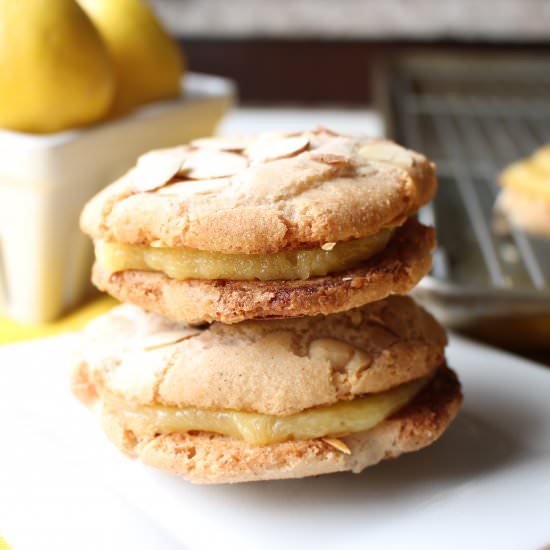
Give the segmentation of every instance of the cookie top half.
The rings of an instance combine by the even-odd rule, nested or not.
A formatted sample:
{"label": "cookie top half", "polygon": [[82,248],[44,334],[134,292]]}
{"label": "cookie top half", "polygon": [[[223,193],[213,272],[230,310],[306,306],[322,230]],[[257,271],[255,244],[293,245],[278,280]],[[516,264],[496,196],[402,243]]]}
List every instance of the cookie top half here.
{"label": "cookie top half", "polygon": [[172,322],[160,316],[129,305],[121,306],[92,322],[85,333],[74,388],[83,401],[114,398],[136,405],[156,405],[253,412],[271,415],[289,415],[314,407],[352,399],[359,395],[384,391],[432,373],[444,362],[445,333],[433,318],[408,297],[394,296],[348,312],[325,317],[264,321],[248,321],[232,326],[216,323],[201,327]]}
{"label": "cookie top half", "polygon": [[268,254],[327,245],[371,236],[386,228],[399,226],[432,197],[436,189],[435,167],[424,156],[385,140],[343,135],[322,128],[301,133],[263,134],[248,137],[208,138],[197,140],[185,146],[151,152],[143,155],[127,174],[94,197],[85,207],[81,220],[82,229],[96,240],[134,245],[192,249],[227,254]]}

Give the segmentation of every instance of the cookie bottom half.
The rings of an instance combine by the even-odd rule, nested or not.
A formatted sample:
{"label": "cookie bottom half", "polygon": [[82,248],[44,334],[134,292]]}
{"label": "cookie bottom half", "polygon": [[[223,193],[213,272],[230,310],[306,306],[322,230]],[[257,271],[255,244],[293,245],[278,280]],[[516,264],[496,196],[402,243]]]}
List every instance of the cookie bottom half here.
{"label": "cookie bottom half", "polygon": [[423,225],[411,218],[397,231],[388,245],[382,252],[356,268],[313,279],[288,281],[173,280],[161,273],[135,270],[111,273],[96,262],[93,273],[93,282],[100,289],[123,301],[138,305],[146,310],[156,312],[170,319],[194,324],[215,321],[231,324],[248,319],[289,318],[322,314],[326,315],[355,308],[382,299],[391,294],[404,294],[414,287],[431,267],[431,252],[435,245],[434,230]]}
{"label": "cookie bottom half", "polygon": [[264,480],[298,478],[345,471],[360,472],[367,467],[402,454],[418,450],[432,443],[439,438],[456,415],[462,401],[460,385],[454,371],[442,366],[431,382],[405,407],[372,429],[340,437],[335,441],[324,439],[286,442],[262,446],[257,446],[225,436],[201,432],[179,433],[153,436],[141,439],[119,425],[116,417],[105,412],[101,418],[102,426],[111,440],[124,452],[139,459],[143,463],[166,471],[196,483],[233,483]]}

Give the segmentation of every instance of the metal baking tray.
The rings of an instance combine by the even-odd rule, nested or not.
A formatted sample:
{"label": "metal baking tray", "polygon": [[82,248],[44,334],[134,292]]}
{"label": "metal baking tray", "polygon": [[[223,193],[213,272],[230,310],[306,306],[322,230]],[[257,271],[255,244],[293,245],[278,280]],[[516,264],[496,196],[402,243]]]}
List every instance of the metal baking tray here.
{"label": "metal baking tray", "polygon": [[537,56],[511,55],[487,55],[475,53],[409,53],[385,59],[383,77],[378,82],[377,96],[385,118],[387,134],[405,145],[423,152],[438,164],[439,192],[434,201],[418,214],[421,220],[436,227],[439,245],[435,252],[432,272],[414,292],[446,325],[500,345],[515,348],[550,348],[550,240],[533,237],[513,226],[495,212],[494,206],[498,191],[498,174],[504,167],[550,141],[550,61]]}

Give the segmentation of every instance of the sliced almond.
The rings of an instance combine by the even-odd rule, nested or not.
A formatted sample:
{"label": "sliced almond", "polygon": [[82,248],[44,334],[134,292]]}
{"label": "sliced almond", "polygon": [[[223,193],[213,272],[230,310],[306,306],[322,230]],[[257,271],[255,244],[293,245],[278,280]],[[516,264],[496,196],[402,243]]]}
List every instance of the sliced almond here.
{"label": "sliced almond", "polygon": [[312,159],[316,161],[334,165],[342,165],[349,164],[352,160],[348,157],[343,155],[328,153],[317,153],[313,152],[311,156]]}
{"label": "sliced almond", "polygon": [[186,327],[185,329],[159,332],[145,338],[142,342],[143,350],[149,351],[176,344],[184,340],[192,337],[201,333],[201,330],[193,327]]}
{"label": "sliced almond", "polygon": [[349,447],[341,440],[336,438],[322,438],[322,442],[323,441],[336,449],[344,454],[349,455],[351,455],[351,451]]}
{"label": "sliced almond", "polygon": [[321,133],[336,137],[343,135],[321,125],[317,125],[313,132],[316,133]]}
{"label": "sliced almond", "polygon": [[336,242],[331,242],[327,243],[324,243],[321,247],[322,250],[329,251],[333,250],[336,245]]}
{"label": "sliced almond", "polygon": [[196,147],[221,151],[238,152],[242,151],[249,147],[253,141],[252,136],[220,136],[218,137],[203,138],[192,141],[191,144]]}
{"label": "sliced almond", "polygon": [[221,151],[199,150],[192,153],[186,160],[183,167],[186,171],[186,176],[190,179],[194,179],[198,180],[219,178],[232,176],[240,171],[245,169],[248,165],[247,159],[240,155]]}
{"label": "sliced almond", "polygon": [[394,144],[383,142],[373,142],[361,148],[360,154],[364,159],[383,162],[407,169],[411,168],[413,164],[413,158],[405,149]]}
{"label": "sliced almond", "polygon": [[217,179],[197,180],[189,180],[172,183],[163,187],[157,191],[158,194],[167,195],[171,195],[181,197],[187,197],[190,195],[203,195],[217,192],[231,184],[231,180],[228,178],[215,178]]}
{"label": "sliced almond", "polygon": [[184,162],[189,153],[188,147],[179,147],[178,148],[159,150],[149,152],[139,157],[137,164],[132,174],[134,188],[138,191],[142,192],[151,191],[160,188],[173,178],[176,174],[181,173]]}
{"label": "sliced almond", "polygon": [[333,371],[339,371],[343,370],[352,358],[356,350],[356,348],[350,344],[333,338],[319,338],[311,341],[309,346],[308,353],[309,358],[316,363],[328,363]]}
{"label": "sliced almond", "polygon": [[305,135],[297,135],[299,136],[275,137],[268,137],[260,140],[247,148],[246,153],[250,160],[255,163],[267,162],[279,159],[292,157],[306,150],[309,145],[309,138]]}

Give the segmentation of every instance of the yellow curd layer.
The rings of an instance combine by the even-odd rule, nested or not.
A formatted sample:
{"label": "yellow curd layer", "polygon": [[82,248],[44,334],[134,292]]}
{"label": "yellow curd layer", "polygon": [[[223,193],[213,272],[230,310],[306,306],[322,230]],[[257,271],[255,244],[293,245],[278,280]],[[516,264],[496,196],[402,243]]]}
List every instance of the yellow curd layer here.
{"label": "yellow curd layer", "polygon": [[370,258],[385,248],[393,233],[394,228],[386,228],[372,236],[313,249],[288,251],[271,254],[259,255],[227,254],[190,249],[182,249],[132,245],[100,241],[96,242],[96,257],[100,265],[112,273],[127,270],[142,270],[162,272],[172,279],[182,280],[186,279],[271,280],[307,279],[351,268]]}
{"label": "yellow curd layer", "polygon": [[333,405],[309,409],[299,413],[283,417],[256,413],[232,411],[216,411],[193,408],[180,408],[160,406],[141,406],[132,408],[120,402],[108,402],[103,405],[122,418],[125,427],[138,435],[155,434],[184,433],[191,431],[201,431],[221,434],[245,441],[251,444],[264,445],[290,440],[308,440],[369,430],[409,403],[431,378],[427,377],[407,383],[387,391],[369,395],[349,401],[342,401]]}

